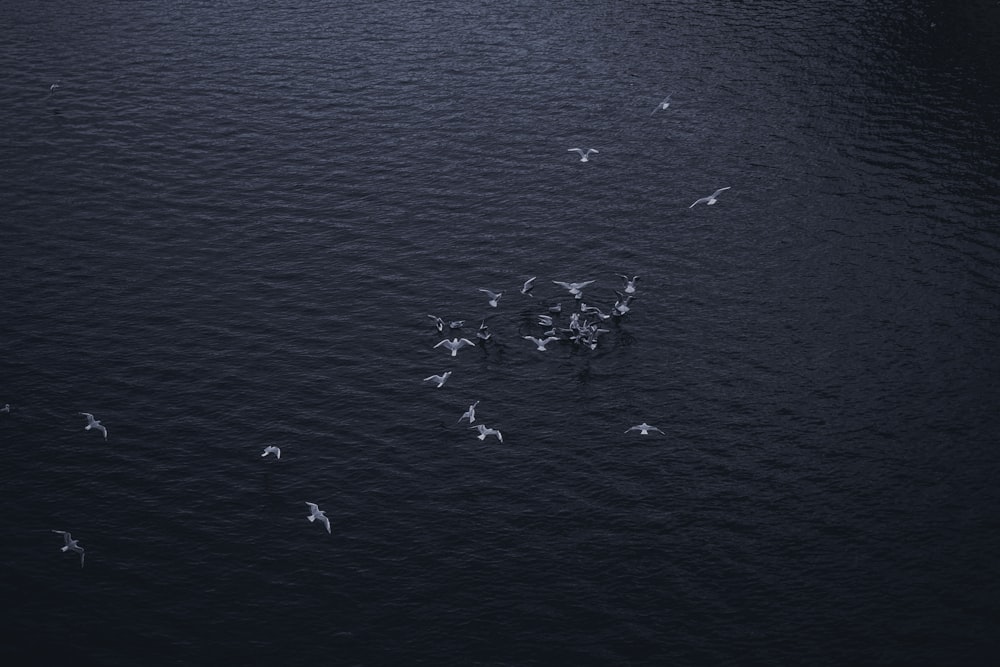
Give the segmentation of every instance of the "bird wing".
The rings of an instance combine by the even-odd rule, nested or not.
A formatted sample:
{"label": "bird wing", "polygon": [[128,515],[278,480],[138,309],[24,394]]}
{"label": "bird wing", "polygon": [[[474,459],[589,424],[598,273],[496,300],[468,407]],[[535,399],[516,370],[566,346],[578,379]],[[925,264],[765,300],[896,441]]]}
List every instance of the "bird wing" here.
{"label": "bird wing", "polygon": [[578,152],[581,156],[585,154],[584,153],[583,149],[579,148],[572,148],[567,150],[569,151],[567,152]]}
{"label": "bird wing", "polygon": [[716,197],[721,193],[729,189],[731,189],[731,186],[727,186],[719,189],[714,192],[711,196],[712,198]]}
{"label": "bird wing", "polygon": [[575,288],[571,285],[572,284],[566,282],[558,281],[553,280],[552,282],[568,290],[573,289]]}
{"label": "bird wing", "polygon": [[461,338],[459,342],[464,344],[468,346],[475,346],[475,343],[465,338]]}
{"label": "bird wing", "polygon": [[305,504],[307,504],[310,508],[310,509],[314,511],[318,511],[319,509],[317,504],[306,501]]}
{"label": "bird wing", "polygon": [[706,202],[711,198],[709,197],[702,197],[704,198],[700,198],[693,203],[689,208],[693,208],[696,205],[700,203]]}
{"label": "bird wing", "polygon": [[592,152],[596,154],[599,154],[599,151],[596,149],[588,149],[587,152],[588,154]]}
{"label": "bird wing", "polygon": [[445,345],[451,342],[447,339],[444,339],[437,344],[432,347],[436,348],[442,346],[440,345]]}

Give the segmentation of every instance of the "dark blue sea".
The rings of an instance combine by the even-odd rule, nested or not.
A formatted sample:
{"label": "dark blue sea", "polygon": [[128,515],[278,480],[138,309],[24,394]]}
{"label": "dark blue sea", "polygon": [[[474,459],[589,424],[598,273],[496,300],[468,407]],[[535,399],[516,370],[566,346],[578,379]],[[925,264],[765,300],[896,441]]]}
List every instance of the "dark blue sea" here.
{"label": "dark blue sea", "polygon": [[[6,665],[456,665],[1000,665],[1000,3],[921,0],[370,0],[4,2],[0,2],[0,392],[0,566],[0,656]],[[523,336],[543,336],[540,314],[566,329],[583,302],[609,315],[625,284],[619,274],[639,277],[629,312],[605,320],[595,348],[559,338],[542,353]],[[460,415],[477,400],[477,421],[503,433],[480,441]],[[52,530],[70,531],[87,553],[83,568]],[[437,343],[447,335],[477,342],[453,356]],[[332,532],[306,520],[309,501],[327,512]],[[589,282],[580,301],[552,281]],[[439,334],[429,315],[466,324]],[[690,204],[724,186],[715,206]],[[83,430],[92,412],[109,434]],[[423,378],[452,371],[441,389]],[[625,432],[644,421],[663,433]],[[570,148],[598,149],[584,164]],[[504,293],[495,309],[480,288]]]}

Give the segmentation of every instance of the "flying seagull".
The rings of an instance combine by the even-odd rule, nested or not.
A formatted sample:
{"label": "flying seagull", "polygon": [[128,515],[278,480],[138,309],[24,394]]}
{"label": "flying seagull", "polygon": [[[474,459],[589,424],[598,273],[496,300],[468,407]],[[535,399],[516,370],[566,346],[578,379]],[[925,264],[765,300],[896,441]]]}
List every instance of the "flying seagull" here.
{"label": "flying seagull", "polygon": [[458,421],[460,422],[464,419],[468,419],[470,424],[475,422],[475,409],[479,402],[478,400],[470,405],[467,411],[460,417]]}
{"label": "flying seagull", "polygon": [[427,316],[433,320],[438,331],[442,333],[444,326],[444,321],[439,317],[434,315],[428,314]]}
{"label": "flying seagull", "polygon": [[672,95],[668,95],[663,101],[659,103],[653,111],[651,115],[656,113],[656,111],[661,110],[666,110],[669,106]]}
{"label": "flying seagull", "polygon": [[310,509],[311,514],[305,518],[311,522],[318,520],[326,527],[328,533],[331,533],[331,528],[329,520],[326,516],[325,511],[319,509],[317,504],[306,502]]}
{"label": "flying seagull", "polygon": [[551,336],[544,339],[540,339],[526,334],[523,338],[531,341],[536,344],[538,351],[546,351],[546,345],[551,342],[559,341],[559,338]]}
{"label": "flying seagull", "polygon": [[276,446],[270,445],[265,447],[261,456],[261,457],[265,457],[272,453],[275,454],[276,458],[279,459],[281,458],[281,449]]}
{"label": "flying seagull", "polygon": [[529,295],[534,287],[534,281],[536,280],[537,276],[531,278],[524,282],[520,292],[525,295]]}
{"label": "flying seagull", "polygon": [[450,340],[445,339],[436,344],[433,348],[444,346],[451,351],[451,356],[457,356],[457,351],[465,346],[475,346],[475,343],[465,338],[458,339],[457,337]]}
{"label": "flying seagull", "polygon": [[582,289],[596,281],[592,280],[589,280],[587,281],[570,283],[561,281],[551,281],[554,283],[568,290],[571,295],[572,295],[577,299],[582,299]]}
{"label": "flying seagull", "polygon": [[600,152],[595,149],[589,148],[585,150],[580,148],[572,148],[567,150],[570,152],[576,152],[580,154],[581,158],[580,162],[588,162],[590,153],[598,154]]}
{"label": "flying seagull", "polygon": [[503,438],[500,431],[492,428],[487,427],[481,424],[470,428],[478,430],[480,434],[477,438],[484,441],[488,435],[495,435],[500,442],[503,442]]}
{"label": "flying seagull", "polygon": [[452,371],[448,371],[441,375],[433,375],[428,377],[423,380],[424,382],[428,381],[432,381],[437,382],[437,388],[442,387],[447,380],[451,376]]}
{"label": "flying seagull", "polygon": [[619,274],[618,275],[625,280],[624,292],[627,294],[631,294],[635,293],[636,289],[635,284],[639,277],[640,276],[634,276],[630,279],[627,275]]}
{"label": "flying seagull", "polygon": [[502,295],[502,293],[495,293],[490,290],[480,288],[478,291],[485,293],[489,298],[489,305],[494,308],[498,308],[498,302]]}
{"label": "flying seagull", "polygon": [[723,192],[732,188],[728,186],[717,190],[712,194],[706,197],[703,197],[695,201],[689,208],[692,208],[696,205],[700,203],[704,203],[708,205],[714,205],[717,201],[717,197]]}
{"label": "flying seagull", "polygon": [[62,535],[65,543],[61,550],[63,553],[71,550],[80,554],[81,569],[84,565],[85,550],[79,546],[78,541],[72,538],[71,533],[65,531],[53,530],[52,532]]}
{"label": "flying seagull", "polygon": [[103,433],[105,441],[107,440],[108,434],[106,427],[103,426],[99,420],[96,420],[92,414],[84,412],[78,413],[88,418],[88,423],[84,430],[98,429],[97,430]]}
{"label": "flying seagull", "polygon": [[626,433],[637,430],[640,431],[640,435],[648,435],[650,431],[656,431],[662,434],[665,433],[660,429],[644,422],[643,423],[629,428],[624,432]]}

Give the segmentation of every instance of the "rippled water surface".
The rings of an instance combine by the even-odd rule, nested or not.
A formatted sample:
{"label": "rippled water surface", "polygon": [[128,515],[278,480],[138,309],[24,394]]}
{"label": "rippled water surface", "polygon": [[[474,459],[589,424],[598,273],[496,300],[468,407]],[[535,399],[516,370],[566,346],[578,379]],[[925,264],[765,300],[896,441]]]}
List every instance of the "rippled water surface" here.
{"label": "rippled water surface", "polygon": [[[1000,77],[1000,7],[991,2],[719,1],[182,2],[1,3],[0,152],[0,406],[0,423],[5,613],[2,649],[26,665],[58,658],[103,665],[997,664],[1000,605],[1000,409]],[[609,313],[624,283],[618,274],[640,275],[630,313],[607,321],[596,350],[560,341],[540,353],[522,336],[543,334],[536,317],[561,302],[555,325],[565,327],[580,303],[552,281],[592,281],[581,300]],[[467,322],[458,335],[472,339],[485,317],[494,339],[449,357],[428,314]],[[477,421],[502,430],[503,442],[479,439],[458,416],[477,399]],[[50,530],[70,530],[88,553],[83,570]],[[328,512],[333,534],[305,521],[308,500]],[[83,410],[104,421],[110,437],[84,431]],[[663,429],[646,437],[624,430],[643,421]],[[725,185],[717,205],[689,205]],[[259,457],[269,443],[282,447],[282,460]],[[452,370],[440,390],[422,378]],[[504,292],[495,310],[479,288]],[[599,150],[583,164],[569,147]],[[518,290],[537,275],[532,297]]]}

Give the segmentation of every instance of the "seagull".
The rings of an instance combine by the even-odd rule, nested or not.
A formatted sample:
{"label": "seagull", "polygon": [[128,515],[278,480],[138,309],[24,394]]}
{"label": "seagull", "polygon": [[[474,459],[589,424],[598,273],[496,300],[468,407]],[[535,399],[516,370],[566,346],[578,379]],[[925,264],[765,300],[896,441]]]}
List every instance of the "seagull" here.
{"label": "seagull", "polygon": [[325,526],[329,534],[331,530],[329,519],[326,516],[325,511],[319,509],[317,504],[309,502],[305,502],[310,508],[311,514],[305,518],[311,522],[318,520]]}
{"label": "seagull", "polygon": [[640,431],[640,435],[648,435],[650,431],[656,431],[662,434],[665,433],[660,429],[644,422],[643,423],[629,428],[624,432],[626,433],[637,430]]}
{"label": "seagull", "polygon": [[260,457],[265,457],[270,454],[275,454],[277,459],[281,459],[281,449],[276,446],[270,445],[265,447],[263,453]]}
{"label": "seagull", "polygon": [[639,277],[640,276],[634,276],[630,279],[627,275],[619,274],[618,275],[625,280],[624,293],[629,294],[635,293],[636,289],[635,284]]}
{"label": "seagull", "polygon": [[58,83],[55,83],[50,85],[50,92],[52,92],[61,87],[60,86]]}
{"label": "seagull", "polygon": [[449,322],[449,329],[461,329],[464,325],[465,321],[463,320],[455,320]]}
{"label": "seagull", "polygon": [[441,375],[433,375],[428,377],[423,380],[424,382],[428,381],[432,381],[437,382],[437,388],[442,387],[447,380],[451,376],[452,371],[448,371]]}
{"label": "seagull", "polygon": [[577,299],[582,299],[582,289],[596,281],[590,280],[578,283],[571,283],[559,281],[551,281],[554,283],[566,289]]}
{"label": "seagull", "polygon": [[53,530],[52,532],[62,535],[65,543],[61,550],[63,553],[71,550],[80,554],[81,569],[84,565],[85,550],[79,546],[78,541],[72,538],[71,533],[65,531]]}
{"label": "seagull", "polygon": [[470,428],[474,429],[478,429],[480,434],[477,439],[484,440],[489,435],[495,435],[500,442],[503,442],[503,438],[500,431],[492,428],[489,428],[481,424]]}
{"label": "seagull", "polygon": [[560,313],[562,309],[561,303],[557,303],[552,305],[548,308],[549,312],[556,314]]}
{"label": "seagull", "polygon": [[525,295],[529,295],[532,290],[534,286],[534,281],[536,280],[537,276],[529,279],[525,281],[520,291],[520,293]]}
{"label": "seagull", "polygon": [[103,426],[100,421],[95,419],[93,415],[89,413],[82,412],[78,413],[88,418],[88,423],[84,430],[90,430],[94,428],[103,433],[105,441],[107,440],[108,434],[106,427]]}
{"label": "seagull", "polygon": [[542,326],[553,326],[553,318],[548,315],[539,315],[537,323]]}
{"label": "seagull", "polygon": [[669,106],[672,95],[668,95],[663,101],[659,103],[653,111],[651,115],[656,113],[656,111],[661,110],[666,110]]}
{"label": "seagull", "polygon": [[488,340],[492,338],[492,334],[489,330],[484,319],[477,331],[476,337],[484,341]]}
{"label": "seagull", "polygon": [[700,203],[705,203],[708,205],[714,205],[717,201],[717,197],[723,192],[731,188],[728,186],[717,190],[712,194],[706,197],[703,197],[695,201],[689,208],[692,208],[696,205]]}
{"label": "seagull", "polygon": [[544,339],[540,339],[526,334],[523,338],[531,341],[536,344],[538,351],[546,351],[546,345],[551,342],[558,341],[559,338],[552,336],[550,336]]}
{"label": "seagull", "polygon": [[0,408],[0,413],[10,413],[11,409],[10,403],[6,403],[3,408]]}
{"label": "seagull", "polygon": [[598,154],[600,152],[595,149],[589,148],[585,150],[580,148],[572,148],[567,150],[570,152],[578,152],[581,157],[581,162],[588,162],[589,158],[588,157],[590,153]]}
{"label": "seagull", "polygon": [[428,314],[427,316],[433,320],[438,331],[442,333],[444,326],[444,322],[441,318],[434,315]]}
{"label": "seagull", "polygon": [[498,302],[502,295],[502,293],[495,293],[490,290],[480,288],[478,291],[485,293],[489,298],[489,305],[494,308],[498,308]]}
{"label": "seagull", "polygon": [[478,399],[475,403],[471,404],[466,412],[460,417],[458,421],[460,422],[464,419],[468,419],[470,424],[475,422],[475,409],[479,402]]}
{"label": "seagull", "polygon": [[434,349],[443,345],[451,351],[451,356],[457,356],[457,351],[465,346],[475,346],[475,343],[465,338],[458,339],[457,337],[450,340],[444,339],[434,346]]}

